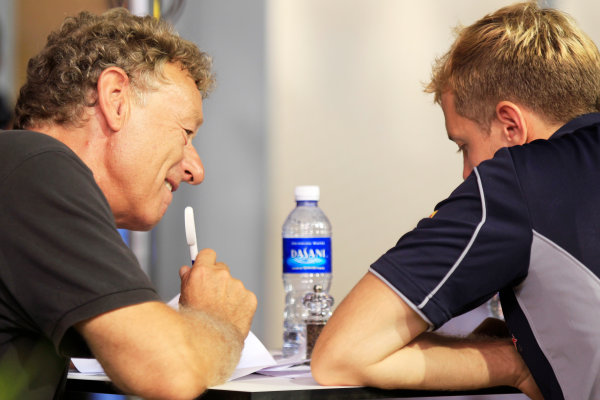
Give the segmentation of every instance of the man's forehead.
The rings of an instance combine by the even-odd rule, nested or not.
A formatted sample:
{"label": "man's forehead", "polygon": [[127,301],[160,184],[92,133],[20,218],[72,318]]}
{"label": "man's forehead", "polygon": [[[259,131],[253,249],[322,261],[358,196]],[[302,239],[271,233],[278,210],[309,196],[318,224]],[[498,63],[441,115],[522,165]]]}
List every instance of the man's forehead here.
{"label": "man's forehead", "polygon": [[202,125],[204,121],[203,111],[202,110],[202,106],[199,107],[201,108],[195,108],[194,111],[193,117],[198,127]]}
{"label": "man's forehead", "polygon": [[180,100],[192,109],[193,117],[201,123],[203,118],[202,105],[203,105],[202,94],[189,72],[177,63],[169,63],[165,65],[164,74],[167,82],[166,83],[167,86],[172,85],[172,89],[177,90],[180,95]]}

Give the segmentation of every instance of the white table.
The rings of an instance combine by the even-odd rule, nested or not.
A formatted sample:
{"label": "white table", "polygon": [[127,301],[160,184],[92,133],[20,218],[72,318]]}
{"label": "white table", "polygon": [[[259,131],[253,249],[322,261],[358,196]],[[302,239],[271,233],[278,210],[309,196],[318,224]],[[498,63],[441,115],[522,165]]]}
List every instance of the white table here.
{"label": "white table", "polygon": [[[343,399],[381,399],[427,397],[456,396],[473,395],[519,393],[516,389],[509,387],[501,387],[471,391],[448,392],[443,391],[383,390],[366,387],[328,387],[317,384],[311,376],[294,377],[282,376],[275,377],[256,374],[252,374],[209,389],[198,399],[203,400],[316,400]],[[94,393],[102,393],[119,394],[120,392],[114,387],[106,376],[85,375],[77,373],[69,373],[67,384],[67,400],[81,400],[90,399],[89,394]]]}

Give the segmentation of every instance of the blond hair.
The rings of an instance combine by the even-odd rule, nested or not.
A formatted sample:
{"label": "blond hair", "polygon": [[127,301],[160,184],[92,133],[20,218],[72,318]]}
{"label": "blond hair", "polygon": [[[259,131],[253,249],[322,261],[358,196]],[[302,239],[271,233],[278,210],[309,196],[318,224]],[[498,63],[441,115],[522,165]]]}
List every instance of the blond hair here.
{"label": "blond hair", "polygon": [[123,69],[129,77],[137,99],[143,100],[143,94],[152,88],[159,81],[164,80],[164,66],[168,63],[178,63],[194,80],[203,98],[208,95],[215,83],[211,68],[211,58],[199,50],[196,45],[178,36],[167,22],[148,16],[144,17],[134,16],[124,9],[119,8],[110,10],[99,16],[86,12],[65,19],[60,29],[50,34],[43,50],[29,61],[27,71],[27,81],[21,89],[16,107],[15,128],[25,128],[45,123],[70,124],[79,122],[86,107],[93,106],[97,99],[96,87],[101,71],[113,65]]}
{"label": "blond hair", "polygon": [[524,2],[505,7],[484,17],[469,27],[457,29],[457,38],[448,52],[434,63],[431,81],[424,90],[435,94],[435,103],[440,103],[442,93],[448,91],[454,94],[457,113],[478,123],[487,130],[495,116],[495,107],[499,101],[508,100],[520,104],[545,117],[549,122],[564,123],[581,114],[598,111],[600,94],[600,55],[596,46],[588,36],[580,30],[569,16],[557,10],[540,8],[535,2]]}

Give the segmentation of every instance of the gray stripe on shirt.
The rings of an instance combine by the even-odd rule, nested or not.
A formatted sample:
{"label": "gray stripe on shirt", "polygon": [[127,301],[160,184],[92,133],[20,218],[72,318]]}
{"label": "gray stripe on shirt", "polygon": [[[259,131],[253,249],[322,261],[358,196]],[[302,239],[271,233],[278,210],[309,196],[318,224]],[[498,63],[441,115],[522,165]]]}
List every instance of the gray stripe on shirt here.
{"label": "gray stripe on shirt", "polygon": [[527,277],[514,291],[518,302],[529,322],[533,333],[540,347],[552,367],[566,399],[600,399],[600,356],[597,350],[600,346],[600,315],[597,306],[600,302],[600,279],[584,265],[559,246],[534,230],[529,272]]}

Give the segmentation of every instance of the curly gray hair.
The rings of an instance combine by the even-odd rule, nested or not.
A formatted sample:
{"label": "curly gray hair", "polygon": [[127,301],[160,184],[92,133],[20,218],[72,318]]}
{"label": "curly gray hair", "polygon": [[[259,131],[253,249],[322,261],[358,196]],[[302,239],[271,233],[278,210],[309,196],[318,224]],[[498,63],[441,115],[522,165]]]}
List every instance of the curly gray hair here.
{"label": "curly gray hair", "polygon": [[99,16],[86,12],[67,18],[59,29],[48,36],[47,44],[41,52],[29,60],[27,71],[27,80],[20,91],[15,110],[15,128],[22,129],[45,123],[66,124],[76,124],[81,120],[85,107],[94,106],[97,100],[96,86],[101,72],[108,67],[115,66],[123,69],[129,77],[138,99],[143,99],[143,94],[152,89],[155,82],[164,79],[164,66],[168,63],[177,63],[191,75],[204,99],[214,87],[211,57],[199,50],[195,44],[179,37],[168,23],[149,16],[143,17],[134,16],[124,9],[118,8],[110,10]]}

